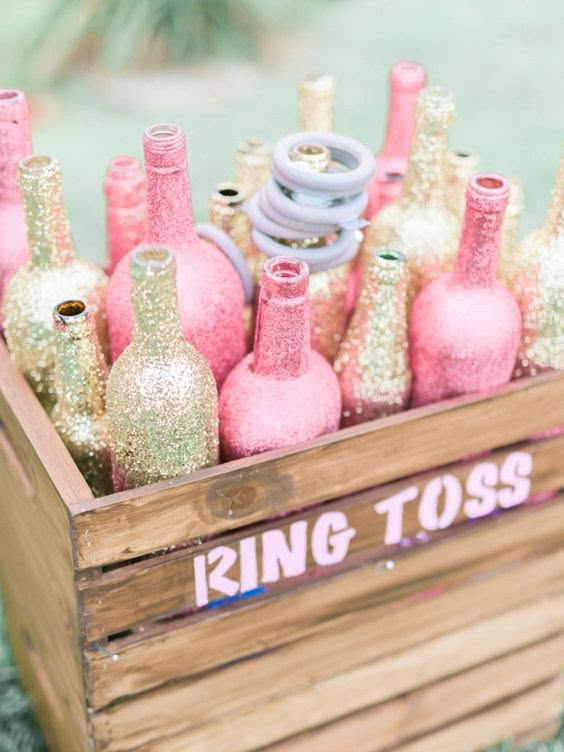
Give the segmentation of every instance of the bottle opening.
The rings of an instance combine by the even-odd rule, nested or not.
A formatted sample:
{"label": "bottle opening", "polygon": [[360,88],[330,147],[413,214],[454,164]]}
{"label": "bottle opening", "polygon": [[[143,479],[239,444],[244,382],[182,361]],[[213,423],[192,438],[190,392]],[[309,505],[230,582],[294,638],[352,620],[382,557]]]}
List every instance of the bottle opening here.
{"label": "bottle opening", "polygon": [[55,306],[53,313],[54,318],[56,323],[60,325],[67,325],[81,321],[89,316],[89,311],[87,306],[82,300],[67,300],[69,301],[64,301]]}
{"label": "bottle opening", "polygon": [[376,253],[378,258],[385,261],[396,262],[406,262],[406,256],[402,253],[398,251],[391,249],[382,249]]}
{"label": "bottle opening", "polygon": [[112,159],[109,163],[108,172],[117,177],[124,177],[135,174],[141,170],[141,167],[137,159],[133,157],[123,156]]}
{"label": "bottle opening", "polygon": [[276,257],[266,262],[266,267],[270,274],[278,279],[291,278],[297,278],[307,274],[307,268],[306,264],[298,259],[289,257]]}
{"label": "bottle opening", "polygon": [[455,150],[455,156],[461,159],[466,159],[470,157],[471,156],[470,152],[457,150],[456,152]]}
{"label": "bottle opening", "polygon": [[262,289],[265,294],[283,298],[291,298],[300,297],[306,294],[309,278],[309,268],[306,263],[297,258],[289,256],[276,256],[269,259],[265,264],[263,270]]}
{"label": "bottle opening", "polygon": [[397,87],[401,89],[418,91],[424,84],[425,80],[425,72],[423,66],[417,63],[410,61],[399,61],[392,66],[391,73],[392,82]]}
{"label": "bottle opening", "polygon": [[302,77],[299,83],[300,88],[305,88],[309,90],[314,90],[320,93],[326,91],[332,91],[335,85],[335,80],[333,76],[329,74],[323,74],[309,73]]}
{"label": "bottle opening", "polygon": [[476,178],[476,184],[481,187],[490,190],[498,190],[504,187],[504,181],[500,178],[488,176],[483,177]]}
{"label": "bottle opening", "polygon": [[241,153],[247,154],[248,153],[260,155],[268,155],[270,151],[268,144],[262,138],[254,137],[243,142],[239,145],[238,150]]}
{"label": "bottle opening", "polygon": [[23,98],[23,93],[17,90],[5,89],[0,90],[0,101],[11,104]]}
{"label": "bottle opening", "polygon": [[322,144],[308,143],[295,145],[289,152],[288,156],[294,167],[306,172],[325,172],[331,164],[331,153],[329,149]]}
{"label": "bottle opening", "polygon": [[240,192],[236,187],[229,185],[224,185],[222,186],[218,186],[217,193],[221,196],[231,199],[239,198]]}
{"label": "bottle opening", "polygon": [[406,176],[402,173],[396,172],[385,172],[384,176],[385,180],[385,182],[395,183],[396,182],[400,182]]}
{"label": "bottle opening", "polygon": [[43,171],[47,168],[54,166],[55,160],[48,156],[32,155],[21,160],[20,165],[23,170],[30,172],[39,172]]}
{"label": "bottle opening", "polygon": [[179,125],[171,123],[158,123],[147,128],[145,132],[145,137],[150,143],[152,149],[165,152],[175,150],[184,143],[184,131]]}
{"label": "bottle opening", "polygon": [[140,245],[134,251],[131,257],[131,267],[135,270],[155,273],[164,272],[169,269],[174,262],[174,255],[172,251],[162,246],[152,245]]}

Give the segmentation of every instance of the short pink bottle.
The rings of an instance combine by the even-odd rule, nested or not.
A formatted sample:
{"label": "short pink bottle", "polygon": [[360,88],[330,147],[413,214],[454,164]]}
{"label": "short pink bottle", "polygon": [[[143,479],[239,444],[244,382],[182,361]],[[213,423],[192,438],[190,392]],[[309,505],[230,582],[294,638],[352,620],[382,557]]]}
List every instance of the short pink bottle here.
{"label": "short pink bottle", "polygon": [[406,173],[411,143],[415,127],[417,98],[425,83],[425,72],[423,66],[414,62],[400,61],[393,65],[390,74],[390,98],[386,137],[383,149],[376,159],[376,170],[368,190],[369,198],[366,213],[367,218],[371,219],[381,208],[399,198],[403,187],[403,179]]}
{"label": "short pink bottle", "polygon": [[269,259],[264,265],[258,308],[254,348],[229,375],[220,392],[219,412],[220,418],[220,439],[223,458],[229,460],[295,444],[338,429],[340,419],[341,399],[338,381],[332,368],[322,355],[311,349],[308,287],[309,271],[305,263],[295,258],[279,256]]}
{"label": "short pink bottle", "polygon": [[[185,138],[183,129],[173,124],[158,124],[148,128],[144,135],[145,166],[147,185],[147,242],[170,247],[176,254],[178,302],[184,337],[207,359],[219,386],[245,353],[244,308],[244,294],[242,284],[236,270],[216,246],[199,238],[194,225],[187,169]],[[112,276],[108,291],[108,326],[113,361],[132,340],[133,320],[129,266],[130,251],[118,265]]]}
{"label": "short pink bottle", "polygon": [[468,184],[462,234],[453,270],[435,279],[418,294],[411,309],[410,330],[410,356],[414,380],[412,405],[419,406],[457,395],[491,390],[509,381],[514,370],[521,333],[521,315],[516,301],[504,285],[495,279],[502,225],[510,190],[508,181],[496,174],[481,174],[473,177]]}
{"label": "short pink bottle", "polygon": [[17,171],[20,160],[32,153],[31,135],[29,125],[27,100],[21,91],[4,89],[0,91],[0,312],[6,285],[17,270],[28,258],[28,246],[22,201],[17,179]]}
{"label": "short pink bottle", "polygon": [[107,272],[111,275],[118,264],[125,255],[136,246],[144,242],[146,233],[146,186],[144,170],[138,160],[132,157],[122,156],[112,159],[109,163],[104,182],[104,191],[106,198],[106,219],[108,259]]}

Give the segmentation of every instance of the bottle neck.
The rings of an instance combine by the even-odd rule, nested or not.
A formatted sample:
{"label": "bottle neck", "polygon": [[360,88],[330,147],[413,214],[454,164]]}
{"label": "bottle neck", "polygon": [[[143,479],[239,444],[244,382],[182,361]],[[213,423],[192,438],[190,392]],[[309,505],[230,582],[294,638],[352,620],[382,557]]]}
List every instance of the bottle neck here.
{"label": "bottle neck", "polygon": [[418,90],[406,90],[392,84],[385,141],[382,153],[388,159],[408,160],[408,159],[415,128],[415,115]]}
{"label": "bottle neck", "polygon": [[189,181],[187,171],[187,162],[184,132],[179,126],[164,124],[149,127],[145,133],[144,147],[147,188],[147,242],[166,246],[178,253],[186,252],[197,240],[197,235],[195,230]]}
{"label": "bottle neck", "polygon": [[128,157],[119,157],[111,161],[105,180],[104,187],[106,198],[106,214],[108,253],[111,272],[129,250],[144,241],[146,233],[146,186],[144,173],[138,161]]}
{"label": "bottle neck", "polygon": [[437,86],[422,90],[417,102],[417,122],[411,147],[408,168],[401,201],[408,204],[428,205],[444,203],[447,152],[448,146],[448,130],[454,109],[452,95]]}
{"label": "bottle neck", "polygon": [[299,97],[299,122],[301,131],[324,132],[331,132],[333,128],[333,119],[335,86],[336,82],[332,76],[326,74],[317,76],[308,76],[301,79],[298,85]]}
{"label": "bottle neck", "polygon": [[548,238],[559,236],[564,232],[564,158],[562,158],[560,164],[558,175],[553,189],[551,201],[546,219],[543,228],[543,234]]}
{"label": "bottle neck", "polygon": [[[509,184],[498,177],[488,176],[477,176],[470,181],[466,196],[466,204],[459,246],[452,273],[454,283],[468,288],[475,287],[491,287],[496,278],[500,242],[505,210],[509,197]],[[492,192],[498,192],[491,199],[486,196],[473,197],[472,193],[476,183],[482,184],[487,191],[491,187]]]}
{"label": "bottle neck", "polygon": [[32,153],[31,135],[29,124],[27,102],[23,93],[15,90],[0,90],[0,204],[8,204],[21,203],[21,198],[17,176],[19,162]]}
{"label": "bottle neck", "polygon": [[[57,411],[61,413],[69,412],[93,415],[102,415],[105,410],[105,393],[108,371],[100,346],[96,332],[94,320],[88,315],[68,316],[55,314],[56,345],[57,355],[55,375],[55,388],[57,396]],[[58,310],[78,304],[74,301],[58,305]]]}
{"label": "bottle neck", "polygon": [[[176,266],[172,253],[152,246],[141,246],[134,254],[131,262],[132,296],[135,318],[134,335],[133,340],[136,346],[142,348],[148,356],[164,357],[178,348],[184,341],[179,316],[176,283]],[[138,253],[144,266],[134,264]],[[152,264],[152,255],[160,253],[156,264]]]}
{"label": "bottle neck", "polygon": [[304,374],[309,370],[310,353],[310,313],[308,291],[308,274],[306,265],[297,260],[284,257],[278,257],[269,260],[265,266],[262,281],[258,307],[253,358],[253,369],[255,373],[281,380],[296,378]]}
{"label": "bottle neck", "polygon": [[56,160],[42,156],[32,156],[23,160],[19,169],[19,183],[22,196],[27,227],[30,256],[30,261],[33,266],[45,268],[67,264],[74,258],[74,253],[67,213],[65,208],[59,164]]}

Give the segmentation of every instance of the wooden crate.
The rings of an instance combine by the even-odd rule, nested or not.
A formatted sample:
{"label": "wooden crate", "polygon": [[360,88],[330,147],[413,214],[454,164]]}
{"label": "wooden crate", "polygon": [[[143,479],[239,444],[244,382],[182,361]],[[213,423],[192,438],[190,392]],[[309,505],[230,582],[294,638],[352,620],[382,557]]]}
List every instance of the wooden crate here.
{"label": "wooden crate", "polygon": [[564,436],[531,441],[530,436],[564,423],[564,375],[553,373],[511,384],[492,395],[458,399],[345,430],[284,452],[272,452],[137,490],[95,500],[36,400],[0,343],[0,505],[0,570],[13,649],[51,749],[67,752],[247,752],[254,750],[461,752],[480,749],[503,737],[550,733],[558,716],[564,694],[560,673],[564,666],[564,496],[548,494],[564,486]]}

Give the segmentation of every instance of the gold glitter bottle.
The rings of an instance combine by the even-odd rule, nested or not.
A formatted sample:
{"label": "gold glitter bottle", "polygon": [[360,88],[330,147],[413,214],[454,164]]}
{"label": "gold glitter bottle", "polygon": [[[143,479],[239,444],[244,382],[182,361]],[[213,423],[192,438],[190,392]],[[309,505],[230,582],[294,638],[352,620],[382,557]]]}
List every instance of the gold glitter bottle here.
{"label": "gold glitter bottle", "polygon": [[51,414],[51,420],[95,496],[102,496],[112,492],[112,467],[105,407],[105,393],[107,378],[107,367],[97,336],[95,324],[86,305],[77,299],[58,303],[53,312],[55,326],[56,350],[54,383],[56,403]]}
{"label": "gold glitter bottle", "polygon": [[333,131],[334,107],[334,98],[336,82],[333,76],[326,74],[319,75],[308,75],[299,80],[298,84],[299,102],[299,126],[301,131],[328,132]]}
{"label": "gold glitter bottle", "polygon": [[411,276],[410,285],[412,295],[424,284],[451,267],[458,244],[460,221],[446,205],[445,186],[448,131],[454,114],[454,102],[451,92],[441,87],[429,87],[422,90],[418,98],[416,128],[410,154],[408,169],[401,198],[396,202],[385,207],[374,217],[363,242],[361,264],[365,270],[372,250],[382,247],[394,247],[406,256]]}
{"label": "gold glitter bottle", "polygon": [[254,194],[266,181],[270,175],[270,164],[271,150],[269,145],[261,139],[254,138],[241,143],[237,149],[235,170],[233,178],[233,182],[237,184],[238,188],[245,199]]}
{"label": "gold glitter bottle", "polygon": [[66,212],[63,201],[60,169],[57,160],[44,156],[30,156],[21,161],[19,169],[19,180],[24,206],[30,251],[30,260],[19,269],[6,288],[4,301],[5,335],[13,359],[28,381],[47,410],[52,407],[54,398],[53,380],[54,376],[55,339],[52,317],[53,308],[62,300],[69,299],[84,300],[96,321],[100,341],[106,343],[105,316],[104,308],[107,284],[107,278],[103,271],[95,265],[75,256]]}
{"label": "gold glitter bottle", "polygon": [[514,255],[512,268],[509,277],[509,285],[519,304],[523,319],[523,333],[514,377],[534,375],[545,369],[564,369],[564,156],[561,163],[546,220],[543,226],[526,237]]}
{"label": "gold glitter bottle", "polygon": [[107,391],[107,408],[114,461],[114,481],[116,490],[136,487],[197,470],[218,463],[217,387],[212,373],[205,360],[194,347],[184,340],[179,318],[175,278],[176,263],[171,250],[155,245],[146,245],[138,248],[132,255],[130,264],[135,325],[133,340],[115,363],[109,377]]}
{"label": "gold glitter bottle", "polygon": [[363,281],[356,308],[339,351],[334,367],[340,382],[343,404],[343,426],[349,426],[405,410],[410,398],[411,376],[408,357],[407,304],[408,273],[405,255],[392,250],[384,249],[373,254]]}
{"label": "gold glitter bottle", "polygon": [[446,171],[446,202],[448,207],[461,221],[464,214],[466,203],[466,191],[468,182],[472,176],[478,172],[479,162],[478,154],[469,151],[457,150],[448,150],[447,154]]}
{"label": "gold glitter bottle", "polygon": [[515,256],[518,251],[520,235],[520,226],[523,207],[523,191],[520,181],[516,178],[508,178],[510,189],[510,197],[509,202],[504,219],[498,269],[498,278],[506,283],[511,279],[512,269],[515,262]]}

